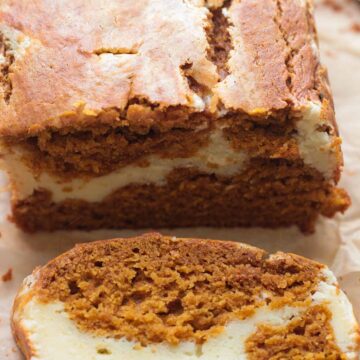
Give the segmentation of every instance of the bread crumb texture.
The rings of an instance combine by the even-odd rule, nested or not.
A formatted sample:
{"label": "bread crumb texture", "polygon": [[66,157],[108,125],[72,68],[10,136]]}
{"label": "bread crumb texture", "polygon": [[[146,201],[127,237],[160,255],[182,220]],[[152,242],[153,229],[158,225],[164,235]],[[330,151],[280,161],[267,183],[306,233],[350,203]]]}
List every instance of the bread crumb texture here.
{"label": "bread crumb texture", "polygon": [[302,231],[309,233],[314,232],[315,222],[319,213],[331,217],[338,211],[345,211],[350,202],[346,192],[325,182],[318,173],[308,167],[304,169],[301,164],[291,164],[279,159],[270,162],[254,159],[242,173],[231,178],[217,176],[213,174],[205,174],[195,169],[176,169],[169,174],[164,185],[150,184],[133,184],[118,189],[99,202],[90,202],[78,199],[68,199],[58,203],[54,202],[49,191],[39,190],[29,197],[13,204],[13,219],[19,227],[28,232],[41,230],[50,231],[61,229],[71,229],[92,230],[102,228],[156,228],[203,226],[223,227],[228,226],[259,226],[272,228],[297,224]]}
{"label": "bread crumb texture", "polygon": [[[37,285],[40,289],[39,297],[42,302],[62,301],[68,314],[81,330],[103,336],[128,339],[146,345],[163,342],[175,345],[182,341],[194,341],[200,344],[222,331],[224,326],[231,320],[244,319],[254,314],[257,308],[267,305],[274,309],[287,305],[296,306],[306,305],[321,278],[321,265],[294,255],[279,253],[269,256],[261,250],[236,243],[205,240],[177,239],[156,234],[150,234],[137,238],[105,241],[79,246],[48,264],[42,271]],[[260,328],[247,342],[248,352],[257,356],[254,349],[265,337],[270,340],[269,351],[266,345],[260,355],[267,359],[266,353],[277,352],[277,342],[280,336],[286,337],[284,344],[289,344],[296,335],[304,343],[298,345],[299,351],[309,345],[309,352],[313,343],[324,341],[324,349],[336,349],[331,344],[332,334],[328,322],[330,315],[323,309],[318,310],[312,310],[302,318],[292,322],[285,328]],[[318,332],[310,330],[316,327]]]}
{"label": "bread crumb texture", "polygon": [[323,305],[317,305],[310,308],[301,316],[297,317],[285,326],[278,326],[260,325],[255,333],[248,338],[246,345],[246,350],[249,360],[276,360],[285,359],[302,360],[306,359],[313,360],[319,360],[323,359],[332,360],[345,360],[346,356],[341,353],[335,341],[334,335],[330,323],[332,315],[330,311]]}

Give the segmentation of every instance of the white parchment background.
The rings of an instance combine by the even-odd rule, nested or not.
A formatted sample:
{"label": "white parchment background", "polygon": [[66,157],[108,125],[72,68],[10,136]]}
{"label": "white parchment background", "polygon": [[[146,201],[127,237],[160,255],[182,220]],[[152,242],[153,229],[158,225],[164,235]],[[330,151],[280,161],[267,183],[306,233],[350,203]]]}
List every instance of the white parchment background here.
{"label": "white parchment background", "polygon": [[[322,57],[323,62],[328,66],[336,105],[338,123],[343,140],[343,147],[346,164],[341,182],[341,186],[346,188],[352,199],[352,207],[343,215],[331,220],[320,219],[316,233],[311,236],[304,236],[295,229],[270,231],[258,229],[206,229],[202,228],[192,229],[181,229],[161,232],[181,236],[185,236],[235,240],[250,243],[272,252],[279,250],[297,253],[328,264],[335,272],[354,305],[355,313],[360,319],[360,33],[351,29],[356,22],[360,23],[360,4],[353,0],[341,0],[342,11],[335,11],[332,6],[320,4],[317,9],[317,17]],[[17,360],[21,357],[12,339],[9,324],[9,319],[13,298],[23,278],[31,272],[35,266],[43,264],[51,258],[69,248],[78,242],[90,240],[133,235],[141,232],[130,231],[100,231],[89,233],[82,232],[28,235],[22,233],[6,220],[8,209],[8,193],[0,194],[0,275],[5,273],[9,268],[13,269],[13,280],[5,283],[0,282],[0,360]],[[0,181],[5,184],[4,176],[0,174]]]}

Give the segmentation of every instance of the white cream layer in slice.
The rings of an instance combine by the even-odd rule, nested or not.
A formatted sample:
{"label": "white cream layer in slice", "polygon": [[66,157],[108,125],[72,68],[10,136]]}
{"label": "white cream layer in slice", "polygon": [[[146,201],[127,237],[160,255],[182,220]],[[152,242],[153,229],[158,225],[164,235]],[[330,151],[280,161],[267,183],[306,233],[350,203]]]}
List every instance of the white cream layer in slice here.
{"label": "white cream layer in slice", "polygon": [[310,102],[303,110],[302,118],[297,123],[297,134],[295,135],[299,148],[300,154],[303,159],[305,164],[311,166],[320,172],[327,179],[331,179],[338,163],[337,156],[333,147],[332,137],[326,132],[318,130],[323,125],[332,126],[321,119],[321,113],[322,109],[320,104]]}
{"label": "white cream layer in slice", "polygon": [[42,173],[39,177],[34,177],[31,169],[27,167],[21,159],[23,154],[17,149],[12,152],[3,156],[3,164],[11,179],[17,199],[23,199],[29,196],[37,189],[45,189],[51,192],[56,203],[66,199],[80,199],[92,202],[100,201],[119,188],[132,184],[141,184],[152,183],[160,185],[165,184],[167,175],[174,169],[179,168],[195,168],[206,173],[213,173],[225,176],[231,176],[242,171],[247,157],[244,152],[235,151],[224,137],[220,128],[212,133],[209,144],[205,147],[200,149],[193,157],[185,158],[163,158],[156,155],[151,155],[146,159],[149,165],[145,167],[136,165],[129,165],[122,168],[107,175],[86,180],[80,179],[74,179],[66,183],[60,182],[53,177],[46,173]]}
{"label": "white cream layer in slice", "polygon": [[[145,184],[150,183],[160,185],[165,184],[167,175],[176,168],[195,168],[202,172],[230,176],[241,173],[246,165],[246,160],[252,156],[241,151],[235,151],[229,142],[223,137],[222,128],[217,128],[211,135],[209,144],[205,147],[200,149],[194,156],[187,158],[163,158],[157,155],[152,155],[146,158],[149,166],[129,165],[106,175],[86,180],[77,178],[64,182],[47,173],[35,177],[32,171],[22,160],[23,154],[20,149],[14,149],[9,153],[3,154],[3,166],[11,178],[14,193],[17,199],[21,200],[33,194],[34,190],[43,189],[50,191],[55,202],[60,202],[66,199],[79,199],[91,202],[99,202],[116,190],[131,184]],[[297,122],[297,132],[295,136],[299,145],[299,151],[306,164],[313,167],[323,174],[325,178],[330,180],[337,165],[337,159],[332,146],[332,137],[325,132],[318,131],[318,127],[322,125],[321,120],[321,106],[310,102],[303,111],[303,118]]]}
{"label": "white cream layer in slice", "polygon": [[[20,322],[21,326],[27,333],[36,355],[31,360],[103,360],[117,360],[121,359],[132,360],[163,360],[167,359],[186,360],[196,359],[211,360],[225,359],[230,360],[244,360],[248,359],[245,348],[245,342],[256,330],[258,325],[265,324],[276,326],[286,325],[294,317],[299,316],[306,309],[299,307],[289,307],[273,310],[266,306],[259,309],[253,316],[241,321],[233,321],[227,325],[221,334],[212,338],[202,345],[197,345],[191,342],[184,342],[177,346],[172,346],[165,344],[158,344],[146,347],[139,347],[133,342],[122,339],[117,340],[110,338],[94,336],[88,333],[81,332],[67,316],[62,303],[58,302],[47,304],[41,304],[33,298],[26,306],[22,313]],[[332,313],[333,317],[331,321],[337,344],[349,360],[357,359],[358,327],[350,304],[343,292],[338,289],[335,278],[329,270],[325,270],[326,282],[321,282],[317,290],[312,297],[312,305],[321,304],[326,304]],[[14,316],[19,317],[20,313]]]}

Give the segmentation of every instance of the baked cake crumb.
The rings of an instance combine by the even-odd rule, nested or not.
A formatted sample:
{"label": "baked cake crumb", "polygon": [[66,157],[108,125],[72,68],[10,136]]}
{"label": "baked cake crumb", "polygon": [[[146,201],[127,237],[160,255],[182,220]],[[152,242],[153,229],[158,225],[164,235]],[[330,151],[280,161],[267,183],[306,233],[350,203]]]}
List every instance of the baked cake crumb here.
{"label": "baked cake crumb", "polygon": [[260,325],[257,330],[247,341],[246,346],[249,360],[288,359],[300,360],[305,359],[346,359],[345,355],[340,353],[331,327],[330,322],[332,315],[325,306],[314,306],[305,312],[301,317],[297,317],[285,326],[278,326]]}

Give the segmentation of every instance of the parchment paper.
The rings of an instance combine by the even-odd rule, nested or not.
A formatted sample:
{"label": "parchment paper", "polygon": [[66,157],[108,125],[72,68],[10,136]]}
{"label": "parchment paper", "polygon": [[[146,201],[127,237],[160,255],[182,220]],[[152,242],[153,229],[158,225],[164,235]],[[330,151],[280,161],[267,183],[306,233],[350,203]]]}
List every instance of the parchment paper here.
{"label": "parchment paper", "polygon": [[[249,229],[212,229],[206,228],[165,230],[161,232],[173,235],[233,240],[249,243],[272,252],[279,250],[300,254],[328,264],[337,275],[341,284],[353,303],[356,314],[360,318],[360,34],[359,30],[360,18],[360,4],[354,0],[341,0],[338,6],[334,6],[334,0],[326,0],[325,3],[318,4],[316,13],[323,61],[328,67],[336,104],[338,122],[343,139],[343,149],[346,163],[341,183],[341,186],[346,188],[352,199],[352,207],[343,215],[339,215],[332,219],[319,219],[315,235],[303,236],[296,228],[277,230]],[[13,268],[13,280],[6,282],[0,281],[0,360],[17,360],[22,358],[12,339],[9,324],[9,319],[13,298],[23,278],[30,273],[34,267],[45,263],[51,258],[68,249],[78,242],[139,234],[145,231],[98,231],[90,233],[81,232],[28,235],[22,233],[6,220],[9,194],[3,191],[0,195],[0,276],[5,273],[9,268]],[[0,183],[5,186],[6,182],[4,175],[0,173]]]}

